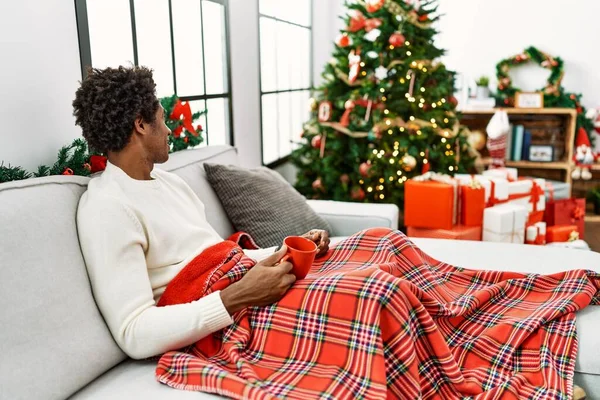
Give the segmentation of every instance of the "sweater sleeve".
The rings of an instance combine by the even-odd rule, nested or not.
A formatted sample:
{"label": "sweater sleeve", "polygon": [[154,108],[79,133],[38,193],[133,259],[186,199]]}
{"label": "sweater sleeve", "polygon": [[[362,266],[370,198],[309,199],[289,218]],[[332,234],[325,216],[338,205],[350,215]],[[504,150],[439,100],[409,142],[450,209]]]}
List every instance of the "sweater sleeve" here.
{"label": "sweater sleeve", "polygon": [[96,302],[116,342],[126,354],[135,359],[142,359],[187,346],[208,335],[229,325],[233,322],[222,302],[219,291],[191,303],[162,307],[156,307],[146,265],[145,252],[147,241],[142,226],[131,210],[118,200],[109,198],[98,201],[88,202],[84,195],[79,206],[77,219],[80,241]]}

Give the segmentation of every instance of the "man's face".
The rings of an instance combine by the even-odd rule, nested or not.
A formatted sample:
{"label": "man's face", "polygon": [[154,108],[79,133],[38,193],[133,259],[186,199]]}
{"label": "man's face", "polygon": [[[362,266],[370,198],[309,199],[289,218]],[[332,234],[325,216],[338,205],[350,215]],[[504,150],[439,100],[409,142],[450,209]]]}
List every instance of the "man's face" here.
{"label": "man's face", "polygon": [[167,161],[169,157],[169,151],[170,149],[168,141],[168,137],[171,133],[170,129],[166,125],[164,121],[164,109],[160,105],[155,115],[155,120],[151,127],[152,131],[148,138],[148,146],[147,146],[149,153],[152,157],[154,163],[163,163]]}

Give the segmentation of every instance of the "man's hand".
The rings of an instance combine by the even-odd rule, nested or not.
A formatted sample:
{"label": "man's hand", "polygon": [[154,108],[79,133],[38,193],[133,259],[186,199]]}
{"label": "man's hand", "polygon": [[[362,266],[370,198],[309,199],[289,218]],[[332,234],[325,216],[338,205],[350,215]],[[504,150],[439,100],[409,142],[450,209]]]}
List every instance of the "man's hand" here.
{"label": "man's hand", "polygon": [[287,252],[287,247],[283,246],[280,250],[258,263],[246,273],[242,279],[226,288],[220,293],[222,301],[229,314],[231,315],[245,308],[255,306],[267,306],[279,301],[295,281],[295,277],[291,272],[292,268],[292,264],[286,261],[279,263]]}
{"label": "man's hand", "polygon": [[323,256],[329,249],[329,242],[330,244],[329,233],[325,230],[320,230],[316,229],[311,231],[301,236],[308,239],[314,242],[318,246],[316,258]]}

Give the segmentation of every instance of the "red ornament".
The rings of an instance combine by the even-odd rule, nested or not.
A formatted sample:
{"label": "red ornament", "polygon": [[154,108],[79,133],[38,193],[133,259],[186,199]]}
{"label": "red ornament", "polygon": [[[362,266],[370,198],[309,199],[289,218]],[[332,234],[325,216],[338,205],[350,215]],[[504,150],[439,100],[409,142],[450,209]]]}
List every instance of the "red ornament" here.
{"label": "red ornament", "polygon": [[186,145],[189,141],[188,137],[187,136],[183,138],[184,143],[186,143]]}
{"label": "red ornament", "polygon": [[385,0],[366,0],[366,8],[369,13],[373,13],[377,11],[382,8],[385,2]]}
{"label": "red ornament", "polygon": [[349,15],[350,15],[350,19],[348,29],[346,29],[350,32],[356,32],[364,28],[366,24],[366,20],[363,14],[358,10],[352,10]]}
{"label": "red ornament", "polygon": [[389,44],[394,46],[395,47],[399,47],[405,44],[405,36],[398,32],[394,32],[389,38]]}
{"label": "red ornament", "polygon": [[429,149],[426,149],[425,156],[423,160],[422,173],[423,174],[424,174],[430,171],[429,154]]}
{"label": "red ornament", "polygon": [[576,109],[578,114],[582,113],[583,111],[584,110],[580,107],[577,107]]}
{"label": "red ornament", "polygon": [[509,99],[505,99],[504,102],[507,106],[508,105],[510,104],[510,100]]}
{"label": "red ornament", "polygon": [[65,169],[62,174],[63,175],[74,175],[74,174],[73,170],[69,168],[65,168]]}
{"label": "red ornament", "polygon": [[322,139],[321,135],[316,135],[312,138],[311,142],[311,146],[316,149],[320,149],[321,145]]}
{"label": "red ornament", "polygon": [[364,191],[362,188],[358,187],[356,188],[354,188],[351,193],[351,198],[354,200],[362,201],[365,197],[366,196]]}
{"label": "red ornament", "polygon": [[355,102],[351,100],[347,100],[345,103],[345,108],[346,110],[342,116],[340,120],[340,124],[345,127],[348,127],[350,123],[350,114],[355,107],[356,106]]}
{"label": "red ornament", "polygon": [[312,183],[312,188],[316,191],[322,190],[323,189],[323,185],[321,180],[322,179],[318,178]]}
{"label": "red ornament", "polygon": [[104,156],[96,155],[93,155],[90,157],[91,173],[93,173],[99,172],[105,170],[107,163],[107,158]]}
{"label": "red ornament", "polygon": [[429,20],[427,19],[429,19],[427,14],[423,14],[425,15],[420,15],[418,18],[418,20],[421,22],[425,22]]}
{"label": "red ornament", "polygon": [[348,184],[350,179],[348,175],[349,174],[344,174],[340,176],[340,182],[345,185],[347,185]]}
{"label": "red ornament", "polygon": [[345,33],[344,33],[337,37],[336,43],[338,46],[343,48],[348,46],[352,44],[351,38]]}
{"label": "red ornament", "polygon": [[359,172],[362,177],[368,177],[371,166],[369,163],[365,162],[364,162],[360,164],[359,168]]}
{"label": "red ornament", "polygon": [[575,100],[576,98],[577,97],[573,94],[571,94],[570,97],[570,99]]}
{"label": "red ornament", "polygon": [[382,20],[378,18],[370,18],[372,19],[367,19],[365,22],[365,31],[368,32],[381,26],[382,24]]}
{"label": "red ornament", "polygon": [[458,105],[458,101],[455,96],[450,96],[449,99],[448,99],[451,104],[456,107]]}
{"label": "red ornament", "polygon": [[196,131],[201,132],[203,131],[203,129],[202,125],[197,125],[196,130]]}

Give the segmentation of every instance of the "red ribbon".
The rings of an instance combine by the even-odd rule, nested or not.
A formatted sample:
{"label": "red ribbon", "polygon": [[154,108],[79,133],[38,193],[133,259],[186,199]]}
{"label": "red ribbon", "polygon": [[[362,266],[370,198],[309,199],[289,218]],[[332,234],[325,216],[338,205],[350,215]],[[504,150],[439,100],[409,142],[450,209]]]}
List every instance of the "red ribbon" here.
{"label": "red ribbon", "polygon": [[554,200],[554,188],[552,183],[550,182],[545,182],[545,189],[548,190],[549,194],[549,197],[548,201],[553,202]]}
{"label": "red ribbon", "polygon": [[182,125],[178,126],[173,132],[174,137],[179,137],[184,127],[190,134],[195,136],[199,136],[193,126],[192,115],[191,106],[190,108],[189,102],[185,102],[185,104],[178,99],[169,118],[176,121],[182,120]]}

